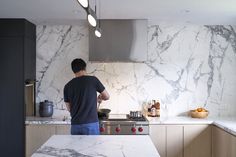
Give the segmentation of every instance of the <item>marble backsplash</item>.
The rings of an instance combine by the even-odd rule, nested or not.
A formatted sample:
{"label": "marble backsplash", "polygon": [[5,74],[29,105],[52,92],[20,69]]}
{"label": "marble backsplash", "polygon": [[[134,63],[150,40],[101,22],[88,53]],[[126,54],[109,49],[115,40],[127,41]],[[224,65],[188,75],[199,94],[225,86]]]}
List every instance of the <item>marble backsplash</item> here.
{"label": "marble backsplash", "polygon": [[[215,117],[236,116],[236,26],[221,26],[223,25],[210,26],[183,24],[184,25],[157,24],[149,22],[148,31],[148,60],[144,63],[124,63],[120,62],[110,63],[96,63],[88,62],[87,69],[88,74],[97,76],[105,86],[107,90],[111,95],[110,100],[102,103],[100,107],[110,108],[113,113],[129,113],[130,110],[141,110],[145,103],[153,99],[161,100],[161,116],[168,116],[183,115],[189,110],[198,107],[206,107],[210,112],[210,116]],[[69,115],[63,101],[63,87],[73,76],[70,66],[71,61],[75,58],[82,58],[86,61],[88,61],[89,52],[88,45],[88,29],[87,25],[82,24],[77,26],[37,26],[37,80],[39,81],[36,86],[36,99],[37,103],[46,99],[54,102],[54,117],[61,117]]]}

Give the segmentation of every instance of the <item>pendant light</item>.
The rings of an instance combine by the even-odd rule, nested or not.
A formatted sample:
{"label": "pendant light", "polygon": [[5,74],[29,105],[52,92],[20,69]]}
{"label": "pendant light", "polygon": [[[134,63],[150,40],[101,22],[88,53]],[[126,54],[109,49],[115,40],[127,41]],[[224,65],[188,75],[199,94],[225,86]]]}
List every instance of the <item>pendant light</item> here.
{"label": "pendant light", "polygon": [[91,26],[96,27],[97,25],[97,18],[95,12],[90,8],[88,8],[87,11],[87,17],[88,21]]}
{"label": "pendant light", "polygon": [[95,36],[99,38],[101,37],[101,28],[97,27],[96,26],[95,32]]}
{"label": "pendant light", "polygon": [[96,14],[96,0],[95,3],[95,11],[91,9],[91,7],[89,5],[89,0],[77,0],[77,1],[80,5],[80,7],[81,5],[83,9],[84,8],[87,13],[87,19],[90,25],[95,28],[95,36],[99,38],[101,37],[101,34],[100,21],[98,22]]}
{"label": "pendant light", "polygon": [[[98,18],[98,23],[95,30],[95,36],[99,38],[100,38],[102,34],[101,31],[100,25],[100,21]],[[96,3],[97,5],[97,0],[95,2],[95,12],[98,16],[97,12],[97,10]],[[99,10],[99,16],[100,14],[100,8]],[[99,4],[99,6],[100,6],[100,5]]]}
{"label": "pendant light", "polygon": [[77,0],[80,5],[85,9],[87,9],[89,5],[89,4],[88,0]]}

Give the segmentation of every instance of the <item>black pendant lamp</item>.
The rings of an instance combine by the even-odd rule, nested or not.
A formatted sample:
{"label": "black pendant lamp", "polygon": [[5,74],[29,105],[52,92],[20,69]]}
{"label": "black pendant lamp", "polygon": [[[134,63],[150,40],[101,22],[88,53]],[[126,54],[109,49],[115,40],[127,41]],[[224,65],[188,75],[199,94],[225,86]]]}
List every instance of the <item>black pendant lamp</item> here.
{"label": "black pendant lamp", "polygon": [[95,36],[100,38],[101,36],[101,29],[99,25],[98,25],[96,13],[96,3],[95,6],[95,11],[90,8],[89,4],[89,0],[77,0],[77,1],[82,7],[83,8],[86,10],[87,14],[87,19],[90,25],[95,28]]}
{"label": "black pendant lamp", "polygon": [[95,12],[89,7],[87,10],[87,18],[89,23],[92,27],[96,27],[97,25],[97,18]]}
{"label": "black pendant lamp", "polygon": [[99,38],[101,37],[102,33],[101,34],[101,29],[98,25],[95,30],[95,36]]}
{"label": "black pendant lamp", "polygon": [[85,9],[87,9],[89,7],[89,3],[88,0],[77,0],[80,5]]}
{"label": "black pendant lamp", "polygon": [[[99,38],[101,37],[102,33],[102,31],[100,27],[100,21],[98,18],[97,22],[98,20],[98,23],[95,29],[95,36]],[[97,15],[97,6],[96,8],[97,4],[96,6],[97,3],[95,3],[95,11]],[[99,16],[100,14],[100,8],[99,10]],[[96,0],[95,2],[97,2]],[[100,6],[100,5],[99,4],[99,6]]]}

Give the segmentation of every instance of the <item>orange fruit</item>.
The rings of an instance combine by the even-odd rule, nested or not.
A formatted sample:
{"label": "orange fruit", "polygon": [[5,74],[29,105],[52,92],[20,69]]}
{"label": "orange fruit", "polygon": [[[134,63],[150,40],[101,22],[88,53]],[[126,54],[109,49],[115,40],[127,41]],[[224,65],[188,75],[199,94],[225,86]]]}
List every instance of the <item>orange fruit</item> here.
{"label": "orange fruit", "polygon": [[201,108],[197,108],[198,113],[199,112],[202,112],[204,110]]}

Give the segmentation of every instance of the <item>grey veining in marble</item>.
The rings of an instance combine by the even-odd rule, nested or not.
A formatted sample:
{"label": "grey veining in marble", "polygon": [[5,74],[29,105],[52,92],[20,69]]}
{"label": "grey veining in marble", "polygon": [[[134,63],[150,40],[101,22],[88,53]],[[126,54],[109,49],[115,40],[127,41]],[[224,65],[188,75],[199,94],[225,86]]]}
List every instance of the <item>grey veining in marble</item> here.
{"label": "grey veining in marble", "polygon": [[38,154],[42,154],[47,155],[61,157],[93,157],[91,156],[82,154],[72,149],[60,149],[52,147],[44,146],[46,147],[42,147],[44,148],[38,150],[36,153]]}
{"label": "grey veining in marble", "polygon": [[26,117],[25,124],[35,125],[39,125],[43,124],[43,125],[47,124],[51,125],[49,124],[58,124],[69,125],[71,124],[71,120],[70,119],[66,117],[60,118],[40,117]]}
{"label": "grey veining in marble", "polygon": [[[96,135],[92,136],[80,135],[54,135],[33,154],[32,157],[38,157],[42,156],[47,157],[51,156],[66,157],[135,157],[145,157],[143,156],[152,157],[160,157],[153,143],[148,135],[118,135],[120,136],[112,135]],[[145,147],[142,145],[145,144]]]}
{"label": "grey veining in marble", "polygon": [[[110,100],[101,104],[101,107],[111,108],[112,113],[129,113],[130,110],[140,110],[145,102],[154,99],[159,99],[161,102],[161,114],[165,114],[169,116],[183,115],[186,111],[199,107],[206,107],[210,112],[210,116],[220,117],[231,116],[235,116],[236,110],[236,26],[224,25],[207,26],[201,25],[154,24],[150,22],[148,29],[148,52],[143,52],[148,54],[148,60],[144,63],[96,63],[88,62],[87,70],[88,74],[97,76],[105,86],[111,96]],[[70,66],[71,61],[75,58],[82,58],[86,61],[88,61],[88,28],[84,25],[78,26],[37,26],[37,78],[39,81],[37,84],[37,103],[47,98],[55,103],[54,117],[62,117],[69,114],[66,109],[63,99],[63,87],[73,76]]]}

